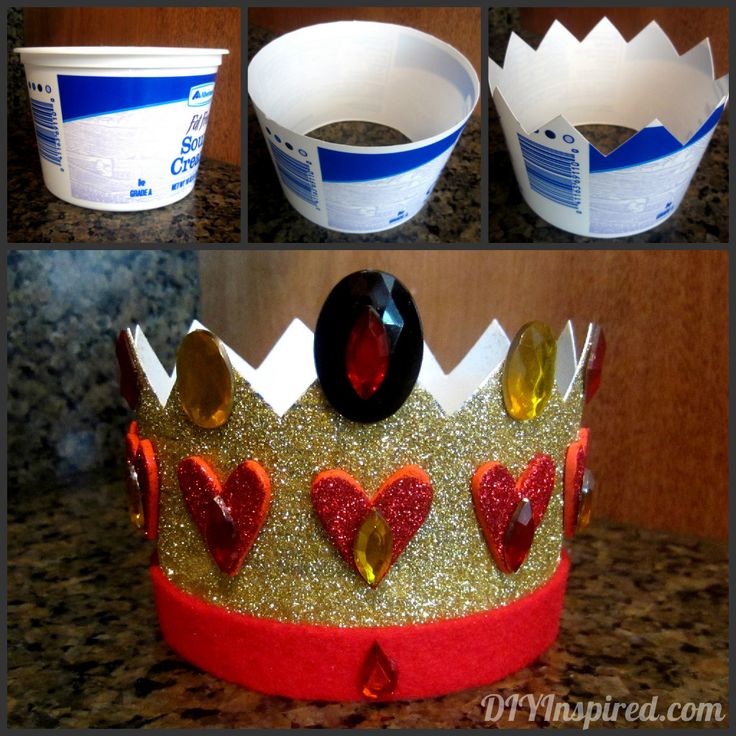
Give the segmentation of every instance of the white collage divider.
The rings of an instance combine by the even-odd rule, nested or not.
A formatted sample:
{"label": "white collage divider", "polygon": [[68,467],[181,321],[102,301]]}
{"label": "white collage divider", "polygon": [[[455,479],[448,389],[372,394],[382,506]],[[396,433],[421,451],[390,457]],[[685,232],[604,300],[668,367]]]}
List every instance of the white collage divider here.
{"label": "white collage divider", "polygon": [[[310,26],[282,35],[258,51],[248,67],[248,90],[286,199],[300,214],[320,226],[346,233],[371,233],[393,228],[409,220],[423,207],[480,97],[480,84],[476,72],[466,58],[451,46],[418,30],[393,24],[362,21],[341,21]],[[345,121],[362,121],[392,127],[411,139],[411,143],[387,146],[356,146],[330,143],[306,135],[324,125]]]}

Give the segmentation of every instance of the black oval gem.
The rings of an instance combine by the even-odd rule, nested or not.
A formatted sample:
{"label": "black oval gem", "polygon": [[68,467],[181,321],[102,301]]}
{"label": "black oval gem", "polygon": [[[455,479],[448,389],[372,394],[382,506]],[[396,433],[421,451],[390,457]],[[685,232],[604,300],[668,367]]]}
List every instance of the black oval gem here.
{"label": "black oval gem", "polygon": [[[334,408],[348,419],[367,423],[379,421],[393,414],[402,406],[414,387],[421,367],[423,352],[423,336],[421,323],[412,295],[395,276],[381,271],[363,270],[346,276],[333,289],[325,301],[317,321],[314,340],[314,353],[316,369],[323,392]],[[359,395],[349,377],[346,365],[346,353],[351,334],[360,320],[364,318],[369,307],[381,321],[389,344],[389,358],[385,375],[376,389],[365,399]]]}

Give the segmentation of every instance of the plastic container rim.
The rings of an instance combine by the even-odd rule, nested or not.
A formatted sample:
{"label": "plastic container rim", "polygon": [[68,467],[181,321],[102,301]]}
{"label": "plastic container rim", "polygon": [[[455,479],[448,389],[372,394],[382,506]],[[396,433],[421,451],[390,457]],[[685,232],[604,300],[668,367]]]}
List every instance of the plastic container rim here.
{"label": "plastic container rim", "polygon": [[164,56],[170,55],[179,56],[185,54],[194,55],[229,54],[229,49],[181,47],[108,46],[107,46],[47,46],[43,47],[15,47],[13,52],[43,55],[98,55],[103,54],[107,55],[124,56],[130,55],[135,56],[153,55]]}

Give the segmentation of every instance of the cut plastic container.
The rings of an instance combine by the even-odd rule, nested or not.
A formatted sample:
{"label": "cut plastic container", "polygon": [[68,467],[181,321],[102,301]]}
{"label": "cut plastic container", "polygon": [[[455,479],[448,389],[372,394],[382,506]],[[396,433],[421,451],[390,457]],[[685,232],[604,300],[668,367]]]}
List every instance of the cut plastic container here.
{"label": "cut plastic container", "polygon": [[[458,50],[431,35],[400,25],[362,21],[342,21],[309,26],[281,36],[262,48],[253,58],[248,68],[248,89],[286,198],[299,213],[316,224],[341,232],[370,233],[395,227],[411,219],[425,204],[479,98],[480,86],[474,68]],[[322,126],[342,121],[362,121],[384,125],[402,132],[412,143],[387,146],[354,146],[325,142],[306,134]]]}
{"label": "cut plastic container", "polygon": [[44,182],[53,195],[73,204],[97,210],[136,211],[166,206],[187,196],[195,185],[218,68],[227,49],[144,47],[37,47],[15,49],[24,64]]}

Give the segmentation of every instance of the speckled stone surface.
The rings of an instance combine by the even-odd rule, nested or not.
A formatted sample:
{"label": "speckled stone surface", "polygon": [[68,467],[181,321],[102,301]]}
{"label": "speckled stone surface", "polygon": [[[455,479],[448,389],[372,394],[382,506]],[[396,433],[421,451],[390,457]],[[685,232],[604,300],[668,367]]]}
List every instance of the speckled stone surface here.
{"label": "speckled stone surface", "polygon": [[[728,199],[729,194],[728,177],[729,139],[728,108],[716,129],[708,147],[678,210],[660,226],[641,234],[622,238],[600,240],[570,234],[550,225],[536,215],[524,201],[518,188],[495,106],[489,95],[489,243],[592,243],[727,243],[729,230]],[[543,37],[528,32],[521,26],[518,10],[492,8],[489,12],[489,54],[496,63],[502,64],[510,33],[514,31],[535,49]],[[615,129],[596,125],[597,130],[585,125],[584,131],[602,151],[608,152],[623,140]]]}
{"label": "speckled stone surface", "polygon": [[11,251],[7,257],[8,493],[11,498],[83,473],[106,471],[111,478],[119,465],[122,432],[132,416],[118,390],[114,341],[120,329],[139,322],[165,366],[171,370],[178,341],[199,311],[198,257],[196,251],[88,251]]}
{"label": "speckled stone surface", "polygon": [[21,8],[7,8],[7,42],[8,64],[8,86],[7,90],[8,120],[20,123],[31,121],[28,97],[25,91],[25,76],[23,70],[23,66],[19,63],[18,56],[13,49],[24,45],[23,12]]}
{"label": "speckled stone surface", "polygon": [[165,207],[139,212],[105,212],[79,207],[56,198],[44,185],[33,130],[27,128],[11,130],[8,151],[8,243],[121,243],[132,244],[163,243],[231,243],[240,241],[240,167],[209,159],[202,159],[196,184],[192,192],[182,200]]}
{"label": "speckled stone surface", "polygon": [[[496,724],[485,722],[482,699],[487,693],[555,695],[557,702],[615,701],[644,703],[657,696],[659,714],[673,701],[721,703],[723,716],[728,716],[728,566],[726,545],[596,522],[572,544],[573,565],[559,639],[537,662],[498,683],[433,699],[385,704],[335,704],[264,696],[218,680],[179,659],[162,640],[156,622],[147,566],[152,547],[136,534],[126,515],[122,482],[99,486],[80,486],[74,494],[44,486],[43,492],[11,499],[8,512],[8,723],[13,727],[353,727],[561,727],[580,723],[547,722],[541,713],[529,724],[529,707],[522,707],[512,723],[507,709]],[[697,725],[727,727],[728,719]],[[662,727],[666,723],[630,723],[631,726]]]}
{"label": "speckled stone surface", "polygon": [[[427,203],[415,217],[396,228],[379,233],[364,235],[339,233],[315,225],[294,210],[284,196],[253,108],[249,98],[248,108],[248,241],[254,243],[475,243],[480,241],[480,119],[472,115]],[[376,137],[376,128],[352,123],[340,123],[330,126],[330,139],[345,143],[368,145],[388,145],[404,141]],[[275,38],[275,34],[258,27],[249,27],[249,61],[262,46]]]}

